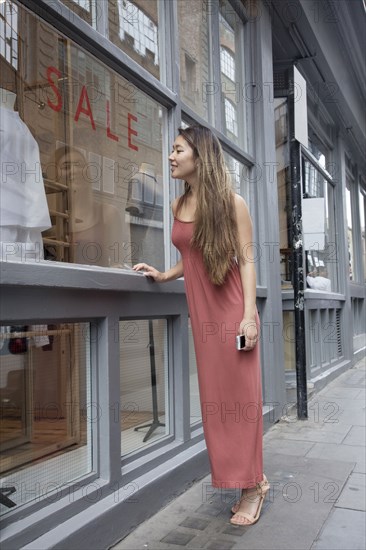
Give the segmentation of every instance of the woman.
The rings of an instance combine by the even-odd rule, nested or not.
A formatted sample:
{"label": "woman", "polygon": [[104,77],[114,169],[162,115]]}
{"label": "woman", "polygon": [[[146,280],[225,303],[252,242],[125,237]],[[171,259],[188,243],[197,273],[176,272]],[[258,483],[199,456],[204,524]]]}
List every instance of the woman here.
{"label": "woman", "polygon": [[[238,525],[250,525],[258,520],[265,495],[270,486],[263,472],[262,442],[263,432],[261,373],[258,341],[260,324],[256,304],[256,279],[252,241],[252,224],[246,203],[232,188],[220,143],[210,130],[200,125],[179,129],[170,158],[172,178],[185,180],[184,194],[172,202],[174,221],[171,240],[183,257],[174,267],[163,273],[144,263],[138,263],[132,268],[159,282],[168,282],[184,275],[185,286],[192,327],[196,355],[203,426],[211,468],[212,486],[222,488],[242,488],[242,496],[232,509],[231,523]],[[245,346],[242,352],[236,349],[235,336],[245,334]]]}

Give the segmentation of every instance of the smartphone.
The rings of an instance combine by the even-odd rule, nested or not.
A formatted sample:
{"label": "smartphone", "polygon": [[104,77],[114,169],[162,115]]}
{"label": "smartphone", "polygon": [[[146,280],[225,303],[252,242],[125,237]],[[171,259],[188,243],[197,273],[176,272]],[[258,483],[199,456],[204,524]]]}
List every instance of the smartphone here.
{"label": "smartphone", "polygon": [[237,335],[236,338],[236,349],[238,350],[242,350],[245,346],[245,335]]}

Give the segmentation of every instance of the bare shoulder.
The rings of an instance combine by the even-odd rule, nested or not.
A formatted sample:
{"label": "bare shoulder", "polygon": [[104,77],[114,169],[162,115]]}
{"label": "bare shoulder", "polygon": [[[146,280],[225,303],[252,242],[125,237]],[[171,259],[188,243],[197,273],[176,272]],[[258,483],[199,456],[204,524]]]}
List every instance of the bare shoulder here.
{"label": "bare shoulder", "polygon": [[171,203],[171,205],[173,216],[177,215],[176,214],[176,210],[178,203],[180,197],[175,198]]}
{"label": "bare shoulder", "polygon": [[240,195],[236,193],[234,193],[234,203],[236,212],[238,216],[248,215],[249,213],[248,207],[246,202],[244,198]]}

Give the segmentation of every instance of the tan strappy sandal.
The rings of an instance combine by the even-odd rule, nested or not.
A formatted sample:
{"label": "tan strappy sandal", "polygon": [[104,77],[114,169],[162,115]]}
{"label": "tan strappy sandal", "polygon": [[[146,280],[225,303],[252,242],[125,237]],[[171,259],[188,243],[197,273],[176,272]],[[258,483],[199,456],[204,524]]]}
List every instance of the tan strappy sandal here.
{"label": "tan strappy sandal", "polygon": [[[245,496],[245,495],[233,506],[231,510],[234,515],[229,522],[234,525],[240,525],[242,526],[251,525],[257,522],[260,516],[262,506],[266,495],[270,487],[270,485],[265,475],[263,473],[263,481],[256,484],[256,488],[259,494],[260,494],[260,498],[255,516],[246,512],[238,512],[240,507],[241,501]],[[246,518],[248,521],[248,523],[244,523],[241,521],[235,521],[240,518]]]}

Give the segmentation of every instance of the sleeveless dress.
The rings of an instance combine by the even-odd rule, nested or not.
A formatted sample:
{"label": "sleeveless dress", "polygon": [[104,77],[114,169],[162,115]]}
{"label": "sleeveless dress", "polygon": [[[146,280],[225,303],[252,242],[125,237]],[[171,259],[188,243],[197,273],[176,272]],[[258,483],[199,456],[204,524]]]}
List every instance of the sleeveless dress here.
{"label": "sleeveless dress", "polygon": [[[172,242],[179,251],[183,262],[185,288],[192,329],[196,358],[201,409],[204,434],[211,468],[212,486],[219,488],[246,488],[253,487],[263,479],[263,452],[262,448],[263,428],[262,410],[263,406],[259,343],[250,351],[238,351],[234,342],[243,314],[243,292],[238,264],[234,262],[224,285],[220,286],[215,285],[210,281],[203,263],[202,252],[190,245],[190,240],[193,234],[194,222],[184,222],[175,217],[172,229]],[[260,321],[256,310],[256,321],[259,335]]]}

